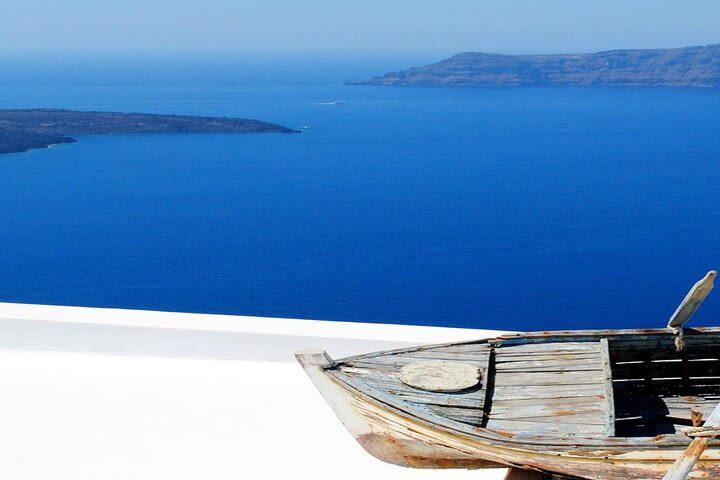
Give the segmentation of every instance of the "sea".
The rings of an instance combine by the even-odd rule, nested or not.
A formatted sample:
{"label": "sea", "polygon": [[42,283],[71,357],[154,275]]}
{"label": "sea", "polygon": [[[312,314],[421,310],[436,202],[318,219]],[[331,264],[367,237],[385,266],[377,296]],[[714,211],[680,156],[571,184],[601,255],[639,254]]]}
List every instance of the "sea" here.
{"label": "sea", "polygon": [[[5,54],[0,82],[0,108],[44,107],[257,118],[299,129],[301,134],[163,134],[78,137],[78,143],[0,156],[0,301],[512,330],[663,327],[692,284],[720,263],[720,90],[649,88],[475,88],[350,86],[342,83],[440,59],[427,57],[267,57],[236,54]],[[720,325],[720,292],[712,293],[691,322],[695,325]]]}

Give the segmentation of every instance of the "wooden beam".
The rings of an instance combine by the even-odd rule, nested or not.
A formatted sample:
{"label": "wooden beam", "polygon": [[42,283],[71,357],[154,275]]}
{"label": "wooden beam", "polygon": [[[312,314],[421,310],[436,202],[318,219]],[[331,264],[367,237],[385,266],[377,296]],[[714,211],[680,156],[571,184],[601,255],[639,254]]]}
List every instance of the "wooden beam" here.
{"label": "wooden beam", "polygon": [[[690,473],[701,456],[707,447],[711,437],[697,437],[691,442],[689,447],[683,452],[663,478],[663,480],[685,480]],[[713,411],[705,423],[704,427],[720,427],[720,404],[718,404]]]}
{"label": "wooden beam", "polygon": [[615,407],[612,374],[612,369],[609,348],[609,342],[607,338],[603,338],[601,341],[601,358],[604,380],[604,387],[606,403],[606,419],[605,436],[610,437],[615,436]]}

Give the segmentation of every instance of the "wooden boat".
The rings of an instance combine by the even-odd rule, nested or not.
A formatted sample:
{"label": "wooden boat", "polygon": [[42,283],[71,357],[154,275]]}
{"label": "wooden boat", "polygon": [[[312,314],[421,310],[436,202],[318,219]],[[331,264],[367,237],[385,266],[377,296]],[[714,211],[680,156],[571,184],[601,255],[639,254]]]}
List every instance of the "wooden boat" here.
{"label": "wooden boat", "polygon": [[371,353],[333,361],[324,351],[297,353],[297,359],[348,430],[369,453],[386,462],[414,468],[477,468],[512,467],[514,478],[541,478],[548,474],[597,480],[682,478],[693,469],[692,478],[720,478],[720,444],[714,439],[720,424],[720,328],[681,329],[712,286],[712,271],[688,295],[671,320],[672,329],[567,331],[513,334],[463,343],[442,344]]}

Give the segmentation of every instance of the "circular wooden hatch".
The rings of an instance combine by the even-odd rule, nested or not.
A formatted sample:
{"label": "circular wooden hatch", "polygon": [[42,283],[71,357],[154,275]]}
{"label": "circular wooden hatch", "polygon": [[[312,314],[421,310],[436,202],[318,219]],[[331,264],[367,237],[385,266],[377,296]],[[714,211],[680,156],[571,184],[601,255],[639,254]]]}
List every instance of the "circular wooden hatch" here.
{"label": "circular wooden hatch", "polygon": [[457,392],[477,386],[482,376],[480,369],[474,365],[461,362],[441,361],[425,361],[412,363],[402,367],[399,373],[399,379],[408,386],[418,389],[433,392]]}

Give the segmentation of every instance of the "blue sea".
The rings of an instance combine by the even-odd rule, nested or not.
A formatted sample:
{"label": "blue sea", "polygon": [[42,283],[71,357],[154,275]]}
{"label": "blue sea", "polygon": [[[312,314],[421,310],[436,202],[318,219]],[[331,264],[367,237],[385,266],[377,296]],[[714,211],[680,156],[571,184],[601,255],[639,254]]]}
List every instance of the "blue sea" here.
{"label": "blue sea", "polygon": [[[81,56],[66,59],[40,55],[32,58],[11,57],[0,81],[0,107],[40,107],[232,116],[262,119],[292,127],[311,126],[298,135],[175,134],[78,137],[78,143],[0,157],[0,301],[131,308],[335,320],[524,330],[620,327],[662,327],[692,284],[710,269],[720,267],[720,91],[693,89],[555,88],[429,88],[344,86],[345,78],[363,78],[431,60],[410,58],[248,59],[229,56],[149,58]],[[693,325],[720,325],[720,293],[713,294],[697,313]]]}

